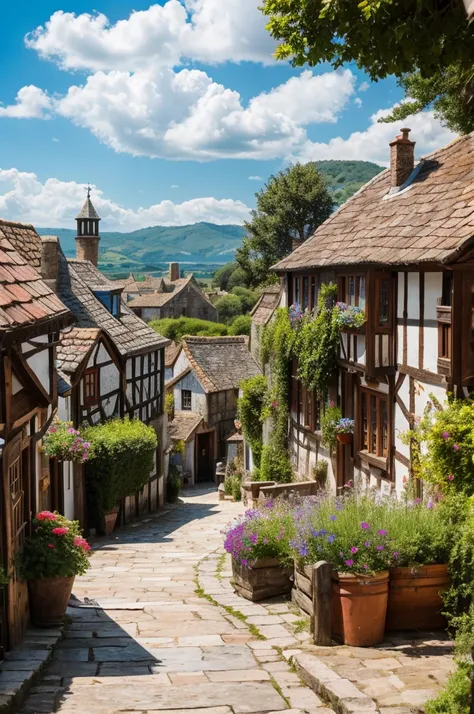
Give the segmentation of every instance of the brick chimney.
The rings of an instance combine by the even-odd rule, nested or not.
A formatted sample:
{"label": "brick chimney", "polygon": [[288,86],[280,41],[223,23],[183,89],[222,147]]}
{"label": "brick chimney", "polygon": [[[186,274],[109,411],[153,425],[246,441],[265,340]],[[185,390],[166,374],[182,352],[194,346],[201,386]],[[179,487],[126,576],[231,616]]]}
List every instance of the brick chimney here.
{"label": "brick chimney", "polygon": [[408,179],[414,168],[414,155],[415,143],[409,139],[409,134],[411,130],[407,128],[403,128],[400,135],[390,144],[391,188],[400,187]]}
{"label": "brick chimney", "polygon": [[175,262],[171,262],[170,264],[169,262],[169,279],[172,283],[173,282],[179,279],[180,275],[180,267],[179,263]]}
{"label": "brick chimney", "polygon": [[57,236],[41,236],[41,263],[40,270],[43,281],[54,291],[56,292],[58,275],[59,261],[59,254],[58,256],[59,244]]}

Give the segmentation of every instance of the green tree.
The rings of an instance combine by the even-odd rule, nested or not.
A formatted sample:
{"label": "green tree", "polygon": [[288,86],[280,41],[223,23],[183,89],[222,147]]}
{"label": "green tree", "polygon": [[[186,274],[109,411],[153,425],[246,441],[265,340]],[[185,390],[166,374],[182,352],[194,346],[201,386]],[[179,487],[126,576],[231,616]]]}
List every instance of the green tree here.
{"label": "green tree", "polygon": [[218,314],[220,320],[227,324],[231,322],[236,317],[243,314],[244,310],[243,311],[242,300],[237,295],[229,294],[218,299],[215,304]]}
{"label": "green tree", "polygon": [[393,74],[399,76],[418,69],[424,77],[433,76],[437,71],[459,63],[463,71],[474,67],[474,25],[468,23],[463,2],[456,0],[365,0],[359,2],[351,0],[264,0],[262,10],[269,18],[268,28],[273,36],[281,42],[275,55],[281,59],[292,57],[295,65],[329,62],[336,68],[347,62],[354,62],[374,80]]}
{"label": "green tree", "polygon": [[232,290],[231,294],[236,295],[240,298],[242,305],[242,314],[245,314],[251,311],[260,296],[260,291],[247,288],[243,287],[237,287]]}
{"label": "green tree", "polygon": [[383,122],[402,121],[411,114],[427,109],[432,109],[438,118],[453,131],[463,134],[467,134],[474,130],[474,71],[463,71],[459,62],[440,69],[435,72],[429,77],[424,77],[417,71],[404,75],[399,81],[399,85],[404,89],[407,100],[395,108],[390,116],[379,120]]}
{"label": "green tree", "polygon": [[213,280],[213,284],[221,290],[228,290],[228,283],[229,279],[232,274],[240,265],[236,262],[229,262],[221,267],[214,273]]}
{"label": "green tree", "polygon": [[231,274],[227,282],[227,290],[231,292],[235,288],[239,287],[244,288],[248,285],[249,281],[249,276],[246,270],[241,267],[237,265],[237,267]]}
{"label": "green tree", "polygon": [[250,336],[251,332],[251,324],[252,320],[250,315],[240,315],[233,320],[228,330],[230,335],[245,335]]}
{"label": "green tree", "polygon": [[226,325],[219,323],[193,318],[182,317],[177,319],[169,318],[164,318],[160,320],[153,320],[148,325],[159,334],[175,341],[179,342],[184,335],[205,336],[224,336],[228,334]]}
{"label": "green tree", "polygon": [[256,194],[257,208],[252,213],[252,220],[244,225],[249,235],[244,238],[242,246],[237,252],[236,257],[239,265],[248,273],[251,285],[261,284],[267,279],[270,267],[291,252],[293,239],[301,243],[314,233],[315,229],[329,217],[333,208],[333,203],[324,180],[312,163],[304,165],[297,164],[271,177],[263,189]]}

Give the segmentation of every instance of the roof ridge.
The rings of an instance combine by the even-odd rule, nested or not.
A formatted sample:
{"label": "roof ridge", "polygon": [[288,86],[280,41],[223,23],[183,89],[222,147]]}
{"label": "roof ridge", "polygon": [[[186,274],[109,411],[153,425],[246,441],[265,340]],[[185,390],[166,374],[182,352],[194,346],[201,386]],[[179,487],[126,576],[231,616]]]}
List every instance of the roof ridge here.
{"label": "roof ridge", "polygon": [[16,226],[17,227],[23,228],[27,228],[31,229],[38,235],[34,225],[31,223],[25,223],[18,221],[13,221],[5,219],[4,219],[0,217],[0,225]]}
{"label": "roof ridge", "polygon": [[209,342],[210,343],[215,343],[220,341],[228,343],[245,343],[245,336],[240,335],[234,336],[227,335],[221,336],[202,336],[185,335],[182,337],[182,341],[186,341],[203,343]]}

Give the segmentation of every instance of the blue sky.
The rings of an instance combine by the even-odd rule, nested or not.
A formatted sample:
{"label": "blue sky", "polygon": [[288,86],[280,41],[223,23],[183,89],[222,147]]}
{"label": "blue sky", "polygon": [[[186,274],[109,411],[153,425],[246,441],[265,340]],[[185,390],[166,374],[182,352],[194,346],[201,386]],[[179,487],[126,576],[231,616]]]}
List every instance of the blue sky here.
{"label": "blue sky", "polygon": [[[161,4],[103,0],[99,4],[74,0],[39,0],[35,3],[6,4],[0,29],[1,84],[0,89],[0,215],[5,218],[30,221],[40,226],[69,227],[84,195],[84,183],[94,184],[94,200],[103,218],[103,229],[129,230],[147,225],[190,223],[200,220],[242,223],[255,203],[254,195],[270,174],[297,160],[326,159],[363,159],[384,163],[388,158],[388,142],[400,127],[377,123],[376,118],[402,98],[393,77],[374,84],[352,65],[335,72],[330,67],[298,68],[273,60],[274,43],[265,30],[265,18],[258,12],[258,0],[161,0]],[[409,119],[420,156],[450,141],[452,136],[429,112]]]}

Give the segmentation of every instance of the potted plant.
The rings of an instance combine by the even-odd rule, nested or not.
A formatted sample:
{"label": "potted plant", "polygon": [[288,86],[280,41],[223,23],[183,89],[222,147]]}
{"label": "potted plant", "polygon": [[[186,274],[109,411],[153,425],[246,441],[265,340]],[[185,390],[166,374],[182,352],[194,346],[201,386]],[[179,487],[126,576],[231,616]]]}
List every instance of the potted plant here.
{"label": "potted plant", "polygon": [[330,452],[334,451],[337,445],[337,435],[336,428],[342,417],[341,409],[332,401],[325,406],[323,415],[321,419],[321,427],[322,443],[327,447]]}
{"label": "potted plant", "polygon": [[357,306],[352,306],[342,302],[337,302],[336,307],[339,311],[338,318],[338,322],[341,332],[358,333],[364,325],[366,320],[364,310]]}
{"label": "potted plant", "polygon": [[310,509],[306,506],[300,509],[302,515],[297,526],[297,536],[293,539],[291,546],[300,571],[307,565],[322,560],[330,562],[333,568],[332,583],[332,617],[333,637],[350,646],[374,646],[382,642],[385,628],[388,594],[389,567],[391,562],[394,544],[387,529],[388,505],[382,500],[378,501],[370,495],[358,493],[353,489],[349,489],[343,498],[327,497],[316,501]]}
{"label": "potted plant", "polygon": [[80,431],[75,429],[71,422],[67,422],[59,420],[55,420],[50,427],[43,438],[42,445],[42,449],[43,453],[51,458],[55,458],[60,461],[70,461],[82,463],[87,461],[91,454],[90,443],[81,436]]}
{"label": "potted plant", "polygon": [[387,630],[428,630],[445,629],[446,621],[442,613],[444,609],[442,595],[450,586],[450,577],[448,571],[449,553],[456,534],[445,518],[443,507],[437,504],[431,498],[424,502],[419,499],[408,500],[393,506],[391,517],[391,532],[396,541],[396,550],[393,564],[390,570],[390,578],[387,617]]}
{"label": "potted plant", "polygon": [[33,521],[34,531],[32,535],[26,538],[25,545],[19,561],[21,578],[28,581],[31,620],[35,626],[47,628],[62,625],[76,575],[85,573],[90,566],[88,554],[90,547],[82,536],[78,521],[70,521],[60,514],[42,510]]}
{"label": "potted plant", "polygon": [[268,501],[258,510],[248,510],[244,516],[232,522],[225,530],[225,550],[232,555],[233,583],[235,590],[245,598],[255,602],[266,598],[289,593],[292,587],[293,560],[289,542],[294,531],[294,524],[288,503],[284,501],[276,502]]}
{"label": "potted plant", "polygon": [[341,418],[337,423],[335,427],[335,431],[336,437],[339,442],[343,444],[348,444],[352,442],[354,431],[354,420],[349,418]]}

